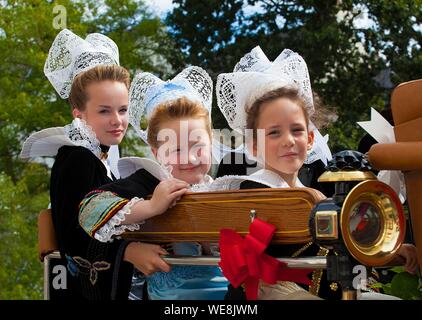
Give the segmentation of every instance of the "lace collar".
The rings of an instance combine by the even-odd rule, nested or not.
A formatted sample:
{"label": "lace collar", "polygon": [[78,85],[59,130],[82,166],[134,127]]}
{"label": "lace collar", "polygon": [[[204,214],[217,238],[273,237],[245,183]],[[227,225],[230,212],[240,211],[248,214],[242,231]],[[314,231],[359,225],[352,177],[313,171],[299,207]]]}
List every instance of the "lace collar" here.
{"label": "lace collar", "polygon": [[[54,127],[41,130],[29,136],[24,143],[21,152],[20,157],[24,159],[40,157],[53,157],[57,155],[59,149],[63,146],[80,146],[85,148],[92,152],[97,158],[101,160],[104,164],[110,177],[111,177],[110,170],[115,177],[119,178],[117,167],[117,162],[119,158],[119,150],[117,144],[110,147],[101,145],[92,128],[83,120],[76,118],[69,124],[63,127]],[[101,157],[107,153],[109,157]]]}
{"label": "lace collar", "polygon": [[23,145],[20,157],[24,159],[47,156],[56,156],[59,148],[63,146],[81,146],[91,151],[99,160],[101,156],[101,149],[100,144],[92,128],[83,120],[76,118],[69,124],[63,127],[56,127],[44,129],[30,135],[26,140]]}
{"label": "lace collar", "polygon": [[[262,169],[249,176],[245,175],[229,175],[217,178],[214,180],[207,183],[200,184],[195,186],[195,192],[207,192],[218,191],[239,190],[242,182],[247,181],[251,181],[259,183],[267,186],[271,188],[289,188],[290,186],[276,173],[272,171],[266,169]],[[295,187],[304,187],[302,183],[297,179]]]}
{"label": "lace collar", "polygon": [[100,143],[96,136],[95,132],[93,130],[83,119],[75,118],[71,124],[65,126],[64,129],[65,133],[68,137],[70,141],[72,141],[74,145],[84,147],[91,151],[95,156],[101,159],[101,153],[102,151]]}
{"label": "lace collar", "polygon": [[200,192],[204,189],[208,188],[214,181],[212,177],[208,175],[205,175],[201,183],[191,185],[189,189],[192,192]]}

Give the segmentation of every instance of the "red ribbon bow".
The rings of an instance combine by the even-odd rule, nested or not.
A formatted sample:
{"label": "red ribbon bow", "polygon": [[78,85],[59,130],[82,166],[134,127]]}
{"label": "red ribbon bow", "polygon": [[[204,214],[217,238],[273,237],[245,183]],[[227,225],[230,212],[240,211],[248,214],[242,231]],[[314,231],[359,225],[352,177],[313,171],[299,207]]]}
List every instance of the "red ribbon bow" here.
{"label": "red ribbon bow", "polygon": [[244,239],[232,229],[224,229],[220,230],[220,242],[219,240],[221,260],[219,264],[224,275],[235,288],[244,282],[246,291],[246,296],[248,300],[256,300],[257,298],[259,280],[261,279],[268,284],[274,284],[278,281],[291,281],[309,285],[312,283],[306,275],[313,270],[307,269],[293,269],[287,268],[287,264],[280,261],[264,253],[276,229],[274,226],[255,217],[249,228],[249,233]]}

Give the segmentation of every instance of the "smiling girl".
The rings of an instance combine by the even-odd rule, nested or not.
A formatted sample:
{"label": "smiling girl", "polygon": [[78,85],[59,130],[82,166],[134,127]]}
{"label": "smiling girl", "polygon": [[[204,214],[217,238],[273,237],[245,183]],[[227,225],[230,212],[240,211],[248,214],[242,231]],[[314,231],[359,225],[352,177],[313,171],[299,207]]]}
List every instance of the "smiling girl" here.
{"label": "smiling girl", "polygon": [[[310,120],[314,113],[314,106],[309,76],[306,64],[302,57],[290,50],[284,50],[272,63],[260,48],[256,47],[249,53],[245,55],[235,67],[233,73],[219,74],[217,81],[217,103],[231,128],[245,135],[248,148],[263,169],[251,174],[248,179],[240,184],[240,189],[305,187],[298,178],[299,170],[303,165],[308,156],[308,152],[312,149],[315,140],[314,127]],[[258,299],[290,300],[295,299],[317,300],[321,282],[321,275],[315,274],[312,277],[313,283],[309,291],[292,282],[282,281],[274,285],[261,284]],[[273,256],[321,255],[325,252],[311,242],[305,245],[295,245],[269,246],[266,252]],[[242,287],[235,288],[230,285],[226,299],[244,299],[245,295]],[[333,291],[327,293],[333,296]]]}
{"label": "smiling girl", "polygon": [[[148,73],[142,73],[135,78],[131,86],[130,95],[130,121],[140,135],[149,144],[156,161],[138,158],[134,160],[137,171],[125,178],[100,188],[86,196],[80,207],[80,224],[91,236],[104,242],[111,241],[127,230],[142,229],[140,223],[149,218],[163,213],[176,204],[177,200],[194,185],[211,183],[212,179],[207,174],[211,166],[211,128],[210,115],[212,92],[212,81],[205,71],[197,67],[190,67],[184,70],[171,81],[165,82]],[[218,267],[198,266],[176,266],[171,269],[160,257],[166,250],[149,256],[142,255],[136,248],[142,244],[130,242],[125,252],[134,252],[132,257],[125,255],[124,259],[130,262],[147,276],[148,299],[222,299],[227,289],[227,282]],[[191,255],[200,255],[209,248],[197,243],[173,243],[166,247],[174,254]],[[144,116],[148,122],[148,127],[146,132],[141,129],[140,124]],[[151,199],[145,198],[152,194]]]}
{"label": "smiling girl", "polygon": [[[314,139],[314,132],[309,130],[309,114],[304,100],[301,98],[297,89],[286,87],[282,87],[268,92],[254,102],[247,114],[247,129],[253,130],[253,136],[252,149],[255,157],[263,160],[265,169],[275,173],[291,187],[299,186],[303,186],[298,179],[298,173],[307,157],[307,153],[312,147]],[[262,130],[264,138],[261,142],[264,146],[263,150],[258,148],[257,135],[257,130]]]}
{"label": "smiling girl", "polygon": [[[241,182],[240,189],[304,187],[297,176],[314,144],[318,133],[310,118],[321,117],[317,114],[325,111],[319,106],[315,109],[307,65],[300,55],[287,48],[271,63],[260,48],[256,47],[242,58],[236,66],[233,73],[219,75],[217,81],[218,105],[232,129],[251,134],[247,136],[249,148],[263,168],[250,176],[248,181]],[[290,300],[294,299],[319,300],[318,296],[328,299],[340,299],[340,289],[337,283],[327,281],[325,272],[316,270],[312,275],[312,285],[308,288],[304,288],[293,282],[281,281],[274,285],[261,283],[259,295],[260,299]],[[265,251],[272,256],[295,257],[304,255],[319,256],[328,254],[328,250],[310,242],[305,245],[271,245]],[[241,299],[245,297],[242,287],[235,288],[230,286],[226,299]],[[397,299],[393,297],[372,292],[362,294],[362,299]],[[316,143],[322,145],[322,141]]]}

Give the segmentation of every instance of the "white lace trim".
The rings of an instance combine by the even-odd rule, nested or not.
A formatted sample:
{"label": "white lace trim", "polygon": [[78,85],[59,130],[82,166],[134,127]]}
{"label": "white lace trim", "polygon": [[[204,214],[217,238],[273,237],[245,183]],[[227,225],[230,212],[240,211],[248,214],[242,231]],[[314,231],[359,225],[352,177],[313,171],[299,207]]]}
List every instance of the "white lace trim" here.
{"label": "white lace trim", "polygon": [[72,143],[76,146],[80,146],[84,147],[92,152],[96,157],[100,159],[101,152],[100,143],[96,136],[96,135],[91,126],[88,125],[83,119],[75,118],[72,123],[64,127],[64,131]]}
{"label": "white lace trim", "polygon": [[45,156],[55,156],[57,153],[59,148],[63,146],[81,146],[86,148],[92,152],[96,157],[100,158],[101,152],[100,143],[96,136],[95,132],[93,130],[83,119],[75,118],[71,123],[63,127],[57,127],[47,128],[34,133],[29,136],[24,143],[21,153],[21,157],[25,158]]}
{"label": "white lace trim", "polygon": [[[276,173],[270,170],[262,169],[249,176],[245,175],[229,175],[221,177],[207,183],[203,183],[191,186],[190,191],[195,192],[205,192],[220,191],[235,190],[239,190],[242,182],[247,181],[251,181],[266,185],[271,188],[291,188],[284,179],[283,179]],[[304,187],[304,186],[297,177],[295,187]]]}
{"label": "white lace trim", "polygon": [[198,183],[199,184],[194,184],[189,187],[189,190],[192,192],[199,192],[204,188],[205,188],[214,182],[214,181],[211,176],[207,175],[205,175],[202,182]]}
{"label": "white lace trim", "polygon": [[94,234],[94,238],[102,242],[113,242],[113,237],[118,236],[127,231],[135,231],[140,229],[140,225],[144,223],[144,222],[137,224],[121,224],[131,212],[131,207],[140,201],[142,201],[145,199],[134,197],[121,209],[102,227]]}
{"label": "white lace trim", "polygon": [[202,183],[191,186],[190,189],[191,192],[207,192],[218,191],[233,190],[237,190],[240,188],[240,184],[244,181],[249,179],[249,176],[226,175],[226,176],[220,177],[209,183]]}

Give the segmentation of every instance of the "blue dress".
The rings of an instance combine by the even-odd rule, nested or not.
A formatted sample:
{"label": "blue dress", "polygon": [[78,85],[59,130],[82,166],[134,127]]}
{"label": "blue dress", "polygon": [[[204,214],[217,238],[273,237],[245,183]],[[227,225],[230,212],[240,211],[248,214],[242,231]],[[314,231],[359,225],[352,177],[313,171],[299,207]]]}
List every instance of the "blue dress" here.
{"label": "blue dress", "polygon": [[[227,290],[229,282],[223,275],[220,268],[216,266],[172,266],[170,273],[158,272],[147,278],[148,288],[148,295],[151,300],[223,300]],[[173,250],[176,255],[187,255],[196,256],[200,255],[200,245],[197,243],[173,243]]]}

